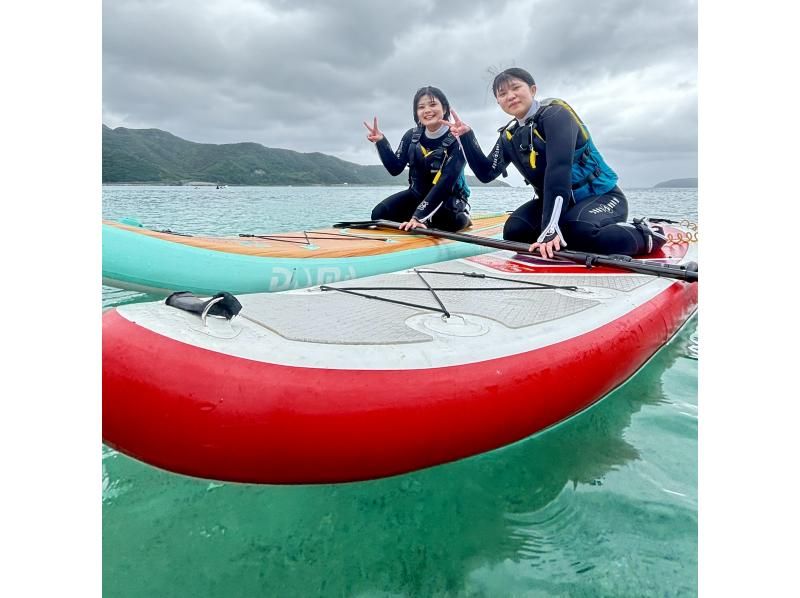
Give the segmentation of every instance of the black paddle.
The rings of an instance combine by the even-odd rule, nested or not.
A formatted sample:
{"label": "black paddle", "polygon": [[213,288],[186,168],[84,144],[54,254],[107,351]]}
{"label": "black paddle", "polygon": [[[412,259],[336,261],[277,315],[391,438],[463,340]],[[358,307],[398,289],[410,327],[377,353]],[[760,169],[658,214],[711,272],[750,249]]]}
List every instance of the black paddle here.
{"label": "black paddle", "polygon": [[[683,265],[679,265],[663,263],[646,263],[624,255],[605,255],[565,250],[553,251],[554,256],[566,259],[584,265],[588,268],[598,265],[610,266],[649,275],[672,278],[692,282],[698,282],[698,266],[696,262],[689,262]],[[465,242],[500,249],[510,250],[519,253],[532,254],[529,250],[530,244],[511,241],[481,237],[464,233],[457,233],[428,228],[414,228],[411,233]],[[378,227],[400,229],[401,223],[386,220],[368,220],[335,223],[332,228],[365,228]]]}

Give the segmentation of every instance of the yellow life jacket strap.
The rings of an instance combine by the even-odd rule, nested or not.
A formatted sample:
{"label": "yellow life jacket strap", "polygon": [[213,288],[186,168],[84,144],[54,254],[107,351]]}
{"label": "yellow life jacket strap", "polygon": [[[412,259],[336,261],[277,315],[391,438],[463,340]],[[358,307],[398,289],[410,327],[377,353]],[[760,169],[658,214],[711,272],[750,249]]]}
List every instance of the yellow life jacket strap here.
{"label": "yellow life jacket strap", "polygon": [[587,128],[569,104],[563,100],[555,98],[551,98],[542,102],[543,105],[547,105],[552,104],[558,105],[566,109],[573,118],[578,125],[585,141],[589,139],[589,134]]}
{"label": "yellow life jacket strap", "polygon": [[443,168],[446,163],[448,158],[448,154],[447,150],[444,150],[444,155],[441,162],[440,167],[433,179],[432,185],[436,185],[440,178],[442,173]]}

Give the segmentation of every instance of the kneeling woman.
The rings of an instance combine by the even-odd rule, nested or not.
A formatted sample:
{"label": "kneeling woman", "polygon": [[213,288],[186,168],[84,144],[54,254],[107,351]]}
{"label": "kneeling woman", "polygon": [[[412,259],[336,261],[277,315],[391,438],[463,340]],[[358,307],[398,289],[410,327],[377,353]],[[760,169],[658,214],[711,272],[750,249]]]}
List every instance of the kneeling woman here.
{"label": "kneeling woman", "polygon": [[538,249],[543,257],[553,257],[553,250],[558,250],[570,243],[571,248],[590,252],[632,255],[646,254],[662,245],[666,240],[661,230],[642,221],[627,224],[628,207],[626,197],[617,185],[618,177],[602,158],[584,124],[570,106],[562,100],[548,99],[540,102],[535,99],[536,85],[531,74],[521,68],[509,68],[495,77],[492,90],[501,109],[515,119],[499,130],[500,136],[489,157],[484,155],[473,132],[454,112],[455,122],[450,124],[452,133],[461,138],[468,163],[479,180],[488,182],[505,173],[510,162],[535,189],[536,197],[515,210],[505,224],[504,239],[532,243],[531,251]]}
{"label": "kneeling woman", "polygon": [[449,126],[443,123],[450,115],[449,103],[441,90],[429,86],[418,89],[413,100],[413,112],[417,126],[406,131],[395,153],[379,128],[376,117],[371,127],[364,123],[369,131],[368,140],[376,144],[381,161],[390,174],[397,176],[409,165],[409,188],[385,199],[372,210],[372,220],[383,219],[402,222],[405,230],[427,226],[450,231],[458,231],[470,225],[468,197],[470,192],[464,176],[465,158],[459,142],[449,131]]}

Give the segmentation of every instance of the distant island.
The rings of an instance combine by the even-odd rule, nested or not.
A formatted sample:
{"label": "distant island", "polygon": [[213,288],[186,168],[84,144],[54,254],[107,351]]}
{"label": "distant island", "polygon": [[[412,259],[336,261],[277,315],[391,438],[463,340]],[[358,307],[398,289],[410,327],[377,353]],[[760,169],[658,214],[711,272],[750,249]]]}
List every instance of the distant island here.
{"label": "distant island", "polygon": [[698,178],[696,177],[694,178],[687,178],[673,179],[657,183],[654,188],[698,188]]}
{"label": "distant island", "polygon": [[[160,129],[131,129],[120,127],[113,129],[102,125],[102,183],[107,184],[206,185],[301,186],[326,185],[347,185],[394,186],[407,184],[407,175],[391,176],[382,165],[360,165],[318,152],[302,153],[286,149],[270,148],[251,142],[228,144],[205,144],[188,141]],[[485,185],[472,176],[467,176],[468,185],[476,187]],[[501,181],[493,181],[489,186],[511,186]]]}

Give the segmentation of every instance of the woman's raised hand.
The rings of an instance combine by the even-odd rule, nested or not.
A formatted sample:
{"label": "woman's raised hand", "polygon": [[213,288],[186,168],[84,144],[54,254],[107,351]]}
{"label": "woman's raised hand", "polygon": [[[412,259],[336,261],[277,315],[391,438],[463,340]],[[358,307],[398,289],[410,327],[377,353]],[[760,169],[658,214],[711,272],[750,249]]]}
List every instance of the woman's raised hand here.
{"label": "woman's raised hand", "polygon": [[372,142],[375,143],[379,141],[384,138],[383,133],[379,130],[377,121],[377,117],[374,117],[373,126],[370,126],[367,122],[363,122],[364,126],[368,129],[369,132],[367,136],[367,139]]}
{"label": "woman's raised hand", "polygon": [[442,120],[441,123],[450,126],[450,132],[457,138],[464,134],[468,133],[471,129],[471,127],[462,121],[456,112],[452,109],[451,113],[453,121]]}

